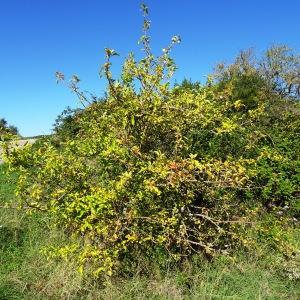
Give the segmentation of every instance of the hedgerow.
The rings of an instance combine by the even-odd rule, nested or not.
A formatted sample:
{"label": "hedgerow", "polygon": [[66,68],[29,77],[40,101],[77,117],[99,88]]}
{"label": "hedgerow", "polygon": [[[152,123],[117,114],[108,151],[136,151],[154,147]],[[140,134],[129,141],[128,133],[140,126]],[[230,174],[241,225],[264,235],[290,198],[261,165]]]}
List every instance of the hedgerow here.
{"label": "hedgerow", "polygon": [[[177,68],[170,56],[173,47],[180,42],[180,36],[175,36],[159,56],[154,56],[150,47],[148,8],[142,5],[144,17],[144,32],[140,40],[146,57],[138,60],[132,52],[125,60],[120,77],[116,80],[111,73],[111,61],[117,53],[112,49],[105,49],[106,59],[101,72],[108,82],[107,96],[99,102],[89,101],[86,95],[79,89],[79,77],[73,76],[70,87],[85,105],[84,113],[79,114],[76,122],[80,125],[71,137],[65,137],[57,144],[47,140],[36,149],[29,145],[11,152],[7,159],[12,169],[17,168],[20,173],[17,190],[20,207],[45,211],[55,217],[57,226],[63,227],[70,238],[70,244],[46,250],[47,255],[65,257],[76,255],[79,271],[92,270],[95,276],[110,275],[119,270],[126,259],[134,260],[136,253],[148,253],[157,248],[176,261],[199,252],[211,257],[219,253],[228,253],[240,246],[253,247],[261,239],[269,242],[270,246],[290,255],[297,250],[289,236],[289,229],[297,225],[300,211],[299,198],[300,169],[299,116],[300,110],[294,88],[291,97],[287,94],[282,95],[272,83],[274,78],[265,76],[261,69],[249,59],[239,59],[233,65],[220,67],[208,80],[206,84],[177,85],[173,87],[169,82]],[[63,81],[64,77],[61,73],[57,73],[58,80]]]}

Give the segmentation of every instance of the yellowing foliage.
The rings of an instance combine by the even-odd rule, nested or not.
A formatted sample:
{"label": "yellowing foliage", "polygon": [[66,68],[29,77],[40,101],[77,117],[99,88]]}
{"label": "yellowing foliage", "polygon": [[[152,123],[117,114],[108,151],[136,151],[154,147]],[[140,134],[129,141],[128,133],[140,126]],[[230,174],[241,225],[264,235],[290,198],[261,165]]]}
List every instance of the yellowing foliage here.
{"label": "yellowing foliage", "polygon": [[[56,217],[57,225],[63,227],[70,235],[70,246],[51,250],[51,254],[65,257],[70,253],[77,255],[80,273],[92,266],[95,276],[103,274],[112,275],[120,266],[124,257],[133,257],[136,251],[145,252],[158,247],[176,259],[197,252],[205,253],[210,256],[221,252],[226,253],[237,245],[250,246],[249,228],[256,228],[255,219],[270,212],[276,220],[276,213],[285,205],[289,205],[290,211],[287,217],[294,218],[299,210],[297,191],[300,175],[299,153],[289,149],[291,143],[299,150],[299,137],[293,136],[293,132],[299,130],[299,122],[294,116],[299,113],[299,105],[279,97],[276,93],[266,92],[263,78],[253,70],[241,75],[233,73],[231,77],[211,80],[205,85],[171,87],[169,81],[177,67],[169,55],[172,47],[181,40],[175,36],[159,57],[152,55],[149,44],[147,11],[144,7],[145,20],[144,33],[141,39],[146,56],[138,61],[132,53],[125,61],[120,79],[114,79],[111,70],[111,58],[117,54],[113,49],[106,49],[106,60],[102,71],[108,82],[107,97],[102,101],[88,105],[77,121],[80,127],[74,137],[59,142],[45,141],[38,146],[31,146],[13,151],[8,159],[11,167],[18,168],[21,173],[17,191],[21,205],[48,212]],[[86,96],[79,90],[77,78],[71,87],[83,102]],[[257,84],[248,92],[237,90],[248,82]],[[282,138],[282,128],[287,130]],[[273,113],[280,107],[278,114]]]}

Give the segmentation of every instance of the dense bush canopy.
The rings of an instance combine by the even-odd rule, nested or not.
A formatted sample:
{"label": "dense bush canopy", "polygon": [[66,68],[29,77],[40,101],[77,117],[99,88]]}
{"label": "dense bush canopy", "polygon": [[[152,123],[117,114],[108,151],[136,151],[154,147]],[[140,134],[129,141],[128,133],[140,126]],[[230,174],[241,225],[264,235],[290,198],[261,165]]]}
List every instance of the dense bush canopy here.
{"label": "dense bush canopy", "polygon": [[[45,142],[36,149],[29,145],[24,148],[13,151],[8,159],[12,168],[18,168],[21,173],[18,183],[19,205],[48,212],[56,218],[57,225],[63,227],[70,236],[70,243],[64,247],[51,249],[51,254],[65,257],[70,254],[77,256],[80,271],[91,267],[96,276],[104,273],[109,275],[120,267],[125,258],[133,259],[136,253],[148,253],[157,248],[176,260],[200,251],[210,257],[218,253],[227,253],[239,246],[254,247],[257,240],[264,239],[273,247],[290,254],[294,252],[293,243],[289,239],[289,229],[298,224],[300,211],[299,197],[300,169],[300,120],[298,77],[292,77],[289,72],[299,71],[299,61],[283,47],[272,47],[258,63],[243,52],[233,64],[228,66],[221,65],[205,84],[186,82],[171,87],[169,81],[177,67],[169,55],[174,45],[181,41],[177,35],[157,58],[151,53],[147,10],[144,6],[144,34],[141,39],[146,56],[138,61],[132,53],[125,61],[120,79],[114,79],[111,73],[111,58],[118,53],[111,49],[106,49],[106,61],[101,72],[108,79],[107,96],[101,101],[87,103],[85,96],[79,89],[79,79],[75,76],[72,81],[71,87],[86,105],[84,112],[76,115],[76,131],[72,130],[57,142]],[[271,72],[277,58],[281,66]],[[291,64],[283,63],[283,55]],[[281,52],[279,58],[271,54]]]}

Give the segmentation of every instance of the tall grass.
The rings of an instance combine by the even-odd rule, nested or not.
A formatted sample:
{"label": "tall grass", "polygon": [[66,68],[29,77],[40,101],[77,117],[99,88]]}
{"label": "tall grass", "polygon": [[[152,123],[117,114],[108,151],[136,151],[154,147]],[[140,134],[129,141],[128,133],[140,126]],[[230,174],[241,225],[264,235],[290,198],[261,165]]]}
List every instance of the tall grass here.
{"label": "tall grass", "polygon": [[242,254],[234,258],[221,257],[212,262],[207,261],[198,256],[192,261],[183,263],[177,267],[159,264],[150,260],[144,261],[141,257],[141,264],[136,266],[136,271],[132,270],[127,275],[109,279],[105,283],[95,281],[89,278],[83,278],[77,273],[76,268],[72,261],[49,261],[40,253],[41,248],[54,243],[62,243],[65,238],[64,234],[51,226],[51,220],[48,216],[37,213],[29,215],[22,211],[8,207],[15,206],[14,187],[15,176],[6,176],[6,165],[0,165],[0,300],[21,299],[140,299],[300,299],[300,282],[295,279],[290,280],[281,267],[282,260],[275,253],[265,256]]}

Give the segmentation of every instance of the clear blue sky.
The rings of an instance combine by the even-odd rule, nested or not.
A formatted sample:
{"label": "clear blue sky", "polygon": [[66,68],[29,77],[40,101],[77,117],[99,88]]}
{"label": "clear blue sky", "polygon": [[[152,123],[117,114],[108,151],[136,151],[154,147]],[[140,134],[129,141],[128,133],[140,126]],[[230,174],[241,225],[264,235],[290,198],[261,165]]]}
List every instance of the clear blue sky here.
{"label": "clear blue sky", "polygon": [[[140,0],[116,0],[112,1],[90,0],[0,0],[0,117],[4,117],[12,124],[16,125],[24,136],[50,133],[55,117],[67,106],[76,107],[78,104],[75,97],[66,87],[55,84],[54,72],[59,70],[69,76],[75,73],[81,78],[83,88],[101,95],[106,83],[98,78],[98,71],[104,57],[103,50],[107,46],[116,49],[122,56],[115,61],[116,65],[120,64],[122,58],[131,50],[140,51],[137,43],[140,33],[142,17],[139,8]],[[145,2],[150,6],[150,16],[152,23],[153,48],[159,52],[174,34],[181,34],[182,44],[177,47],[173,54],[179,69],[175,77],[179,80],[185,77],[195,80],[203,80],[217,62],[232,60],[239,50],[254,47],[258,52],[275,43],[284,43],[299,51],[300,47],[300,0],[209,0],[149,0]]]}

